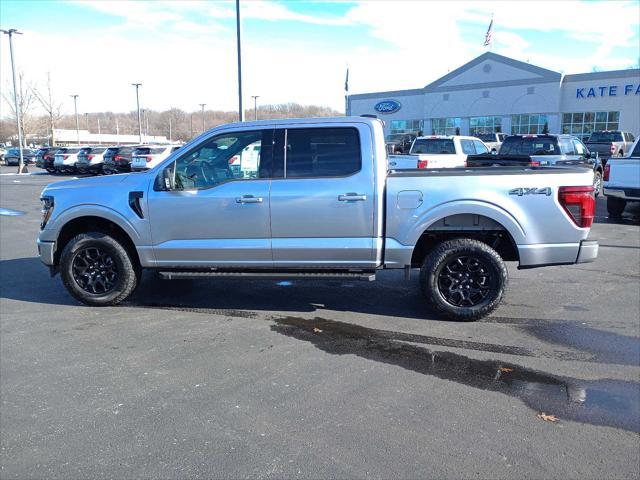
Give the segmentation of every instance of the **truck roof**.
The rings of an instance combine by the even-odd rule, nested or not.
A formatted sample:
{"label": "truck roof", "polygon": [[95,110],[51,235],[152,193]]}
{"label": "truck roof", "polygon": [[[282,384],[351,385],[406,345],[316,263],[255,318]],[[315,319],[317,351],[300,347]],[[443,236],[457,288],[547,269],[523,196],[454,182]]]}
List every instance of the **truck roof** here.
{"label": "truck roof", "polygon": [[288,124],[310,124],[345,123],[360,123],[372,125],[376,123],[384,123],[381,119],[369,117],[353,116],[342,116],[338,117],[324,117],[302,118],[271,119],[254,121],[236,122],[221,125],[214,128],[221,128],[219,127],[230,128],[258,126]]}

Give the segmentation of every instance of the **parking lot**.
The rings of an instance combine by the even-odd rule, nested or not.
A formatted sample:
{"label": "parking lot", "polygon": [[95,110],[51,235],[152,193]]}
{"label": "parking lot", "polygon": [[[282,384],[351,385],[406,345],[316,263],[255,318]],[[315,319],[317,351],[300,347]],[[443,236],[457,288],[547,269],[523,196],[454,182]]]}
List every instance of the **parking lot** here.
{"label": "parking lot", "polygon": [[640,466],[640,207],[631,205],[620,220],[607,219],[604,198],[598,199],[597,216],[590,238],[600,241],[600,256],[595,263],[527,270],[509,264],[510,284],[505,303],[490,317],[470,324],[439,320],[423,305],[415,271],[412,285],[406,285],[401,271],[382,272],[375,283],[344,281],[286,281],[227,279],[164,281],[149,273],[136,293],[121,307],[90,308],[77,303],[38,260],[35,241],[40,221],[39,193],[46,184],[71,177],[44,174],[12,175],[16,168],[1,167],[0,174],[0,348],[0,476],[4,478],[242,478],[638,478]]}

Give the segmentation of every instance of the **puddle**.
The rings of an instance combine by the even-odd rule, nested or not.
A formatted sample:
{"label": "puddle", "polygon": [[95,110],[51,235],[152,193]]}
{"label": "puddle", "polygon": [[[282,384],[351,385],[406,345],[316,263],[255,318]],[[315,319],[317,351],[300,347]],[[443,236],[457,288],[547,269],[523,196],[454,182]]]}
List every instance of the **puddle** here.
{"label": "puddle", "polygon": [[456,353],[432,351],[426,348],[405,342],[411,342],[411,335],[404,335],[389,331],[372,329],[342,322],[317,318],[308,320],[294,317],[277,317],[271,319],[274,323],[271,330],[287,336],[312,343],[317,348],[333,355],[355,355],[370,360],[398,366],[405,369],[479,389],[498,392],[518,398],[535,411],[556,415],[561,420],[570,420],[595,425],[608,426],[640,433],[640,383],[607,379],[587,381],[553,375],[528,369],[512,363],[490,360],[476,360]]}
{"label": "puddle", "polygon": [[15,210],[10,209],[0,208],[0,216],[20,216],[25,215],[26,212]]}

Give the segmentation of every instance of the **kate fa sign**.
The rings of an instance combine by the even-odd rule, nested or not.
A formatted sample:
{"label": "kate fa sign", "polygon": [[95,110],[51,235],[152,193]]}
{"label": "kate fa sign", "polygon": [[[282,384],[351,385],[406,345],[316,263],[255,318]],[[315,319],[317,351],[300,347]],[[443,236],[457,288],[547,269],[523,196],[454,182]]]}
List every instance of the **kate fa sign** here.
{"label": "kate fa sign", "polygon": [[632,84],[627,84],[620,88],[618,85],[591,87],[576,88],[576,98],[580,99],[585,98],[603,97],[607,96],[611,97],[620,96],[640,95],[640,83],[636,87]]}
{"label": "kate fa sign", "polygon": [[402,106],[401,103],[395,100],[386,100],[379,102],[374,106],[374,110],[379,113],[384,114],[391,114],[396,112],[400,110]]}

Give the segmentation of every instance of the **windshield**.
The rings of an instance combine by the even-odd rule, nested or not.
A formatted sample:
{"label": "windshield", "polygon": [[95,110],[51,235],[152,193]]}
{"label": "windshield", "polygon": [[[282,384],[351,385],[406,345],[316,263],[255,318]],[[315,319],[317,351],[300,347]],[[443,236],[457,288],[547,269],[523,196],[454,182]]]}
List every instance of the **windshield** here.
{"label": "windshield", "polygon": [[165,151],[166,147],[139,147],[134,151],[133,155],[137,155],[158,154],[162,153]]}
{"label": "windshield", "polygon": [[411,154],[455,154],[455,149],[453,139],[416,139],[410,151]]}
{"label": "windshield", "polygon": [[594,132],[589,139],[589,142],[619,142],[623,141],[621,132]]}
{"label": "windshield", "polygon": [[496,142],[496,135],[494,134],[479,134],[475,136],[484,142]]}

